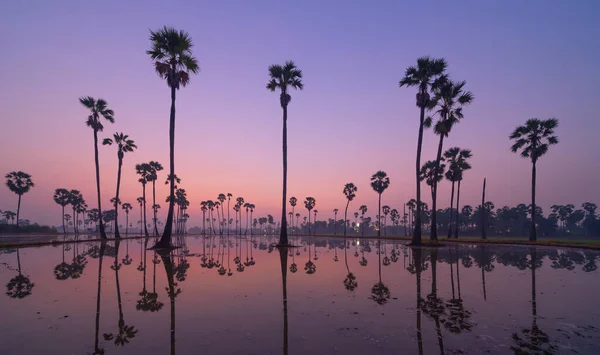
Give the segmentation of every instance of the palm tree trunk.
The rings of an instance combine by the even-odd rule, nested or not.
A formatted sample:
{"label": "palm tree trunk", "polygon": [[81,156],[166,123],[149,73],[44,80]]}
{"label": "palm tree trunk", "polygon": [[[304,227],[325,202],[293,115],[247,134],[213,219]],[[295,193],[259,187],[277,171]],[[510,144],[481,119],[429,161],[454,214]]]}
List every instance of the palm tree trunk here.
{"label": "palm tree trunk", "polygon": [[129,212],[127,210],[126,215],[126,237],[128,237],[128,227],[129,225],[128,220],[128,216]]}
{"label": "palm tree trunk", "polygon": [[403,204],[403,216],[402,216],[404,228],[404,235],[407,236],[407,225],[408,221],[406,219],[405,221],[406,215],[406,204]]}
{"label": "palm tree trunk", "polygon": [[437,179],[442,152],[444,135],[442,133],[440,136],[436,160],[436,163],[434,171],[434,179],[432,189],[432,198],[431,221],[431,226],[430,241],[438,241],[437,234],[437,186],[438,182]]}
{"label": "palm tree trunk", "polygon": [[421,158],[423,135],[425,112],[425,107],[423,106],[420,110],[420,120],[418,138],[417,148],[416,165],[416,186],[417,214],[415,222],[416,225],[413,234],[411,245],[421,245],[421,233],[422,235],[421,227],[421,192],[420,179],[419,175],[421,166]]}
{"label": "palm tree trunk", "polygon": [[347,213],[349,205],[350,200],[347,200],[347,203],[344,214],[344,237],[346,237],[347,233]]}
{"label": "palm tree trunk", "polygon": [[532,189],[531,196],[532,200],[531,221],[531,226],[529,240],[532,241],[536,241],[537,239],[536,226],[536,204],[535,200],[536,184],[536,162],[534,159],[532,167]]}
{"label": "palm tree trunk", "polygon": [[378,199],[378,233],[378,237],[382,236],[381,235],[381,228],[382,230],[381,221],[381,194],[379,194]]}
{"label": "palm tree trunk", "polygon": [[64,212],[65,206],[62,206],[62,219],[63,231],[66,236],[66,229],[64,221],[64,214],[65,214]]}
{"label": "palm tree trunk", "polygon": [[418,350],[420,355],[424,354],[423,353],[423,344],[421,326],[421,317],[422,309],[421,302],[422,304],[421,291],[421,249],[414,249],[413,254],[414,262],[416,270],[417,296],[417,332]]}
{"label": "palm tree trunk", "polygon": [[448,231],[447,238],[451,238],[452,232],[452,225],[453,209],[454,199],[455,183],[454,179],[452,180],[451,197],[450,212],[450,216],[448,222]]}
{"label": "palm tree trunk", "polygon": [[[283,182],[282,205],[282,212],[279,245],[288,245],[287,224],[286,216],[287,190],[287,104],[282,105],[283,111],[283,142],[282,146],[283,154]],[[287,95],[284,91],[281,95]]]}
{"label": "palm tree trunk", "polygon": [[94,129],[94,138],[95,160],[96,178],[97,192],[98,208],[100,216],[100,233],[101,239],[107,239],[106,233],[104,228],[104,224],[102,222],[102,214],[101,201],[100,184],[99,161],[98,146],[98,142],[97,129]]}
{"label": "palm tree trunk", "polygon": [[155,195],[156,197],[155,190],[155,180],[152,181],[153,197],[153,207],[152,205],[153,211],[154,231],[154,235],[157,236],[158,236],[159,233],[157,227],[157,215],[156,202]]}
{"label": "palm tree trunk", "polygon": [[147,228],[147,223],[146,204],[146,183],[142,184],[143,188],[143,218],[144,232],[146,237],[149,237],[149,234]]}
{"label": "palm tree trunk", "polygon": [[115,232],[114,234],[115,238],[120,238],[120,236],[118,226],[118,210],[119,202],[118,204],[119,199],[120,187],[121,179],[122,161],[122,157],[120,153],[119,155],[118,170],[118,174],[116,190],[115,214]]}
{"label": "palm tree trunk", "polygon": [[98,336],[99,336],[100,313],[101,295],[101,290],[102,268],[102,263],[106,245],[105,242],[102,242],[100,247],[99,262],[98,276],[97,289],[96,315],[95,324],[95,344],[94,342],[95,353],[100,353],[98,348],[99,340]]}
{"label": "palm tree trunk", "polygon": [[143,234],[142,226],[143,220],[143,203],[144,202],[140,203],[140,236],[144,235]]}
{"label": "palm tree trunk", "polygon": [[461,180],[458,181],[457,191],[456,208],[455,226],[454,234],[454,238],[458,238],[459,228],[459,222],[460,211],[459,206],[460,194]]}
{"label": "palm tree trunk", "polygon": [[481,225],[482,239],[486,240],[486,228],[485,223],[486,225],[485,212],[485,194],[486,182],[486,178],[484,178],[482,196],[481,211]]}
{"label": "palm tree trunk", "polygon": [[230,235],[230,223],[229,225],[230,217],[230,200],[228,197],[228,212],[226,224],[227,224],[227,235]]}
{"label": "palm tree trunk", "polygon": [[[175,175],[174,154],[175,132],[175,108],[176,90],[175,86],[171,86],[171,99],[170,122],[169,134],[170,144],[170,173],[169,177],[170,183],[169,208],[164,230],[161,239],[154,247],[159,248],[171,248],[172,246],[171,239],[173,223],[173,219],[175,196],[175,188],[174,181]],[[171,70],[175,71],[174,64]]]}

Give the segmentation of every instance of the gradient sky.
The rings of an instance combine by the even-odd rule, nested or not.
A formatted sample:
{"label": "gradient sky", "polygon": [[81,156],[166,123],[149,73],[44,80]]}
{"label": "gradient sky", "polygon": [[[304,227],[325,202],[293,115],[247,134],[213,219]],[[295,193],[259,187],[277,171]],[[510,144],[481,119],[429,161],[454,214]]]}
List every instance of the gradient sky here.
{"label": "gradient sky", "polygon": [[[600,70],[596,62],[600,56],[599,1],[461,1],[457,2],[359,1],[205,1],[201,2],[115,1],[11,1],[0,4],[1,81],[0,173],[21,170],[32,174],[37,186],[23,198],[22,217],[48,224],[60,224],[60,209],[51,199],[55,188],[81,189],[90,207],[94,207],[95,191],[92,129],[85,127],[86,111],[77,101],[83,95],[105,98],[115,112],[116,124],[106,126],[102,138],[123,131],[138,143],[139,150],[124,157],[122,200],[133,203],[141,193],[133,165],[154,159],[168,165],[169,88],[156,75],[147,54],[149,30],[168,24],[190,32],[202,72],[177,94],[176,171],[190,199],[191,226],[199,223],[199,202],[229,192],[257,204],[257,215],[277,214],[281,200],[281,112],[278,95],[265,91],[268,65],[293,59],[304,72],[305,91],[292,93],[288,124],[288,196],[315,196],[322,218],[330,217],[332,208],[344,208],[343,185],[353,181],[359,189],[352,212],[362,203],[376,209],[376,194],[369,186],[369,177],[379,169],[388,172],[392,185],[384,194],[383,203],[401,209],[401,204],[414,196],[414,164],[419,112],[414,103],[415,89],[397,88],[405,69],[423,55],[447,58],[452,79],[468,81],[466,88],[476,95],[473,104],[465,109],[465,120],[455,127],[445,145],[473,149],[472,167],[463,180],[462,203],[479,204],[483,176],[488,178],[488,199],[500,207],[530,200],[530,162],[510,152],[509,133],[529,117],[559,117],[559,143],[538,163],[538,201],[545,210],[552,204],[600,202],[600,161],[598,157],[600,126],[596,107]],[[105,210],[115,190],[117,159],[115,146],[100,148],[102,193]],[[437,139],[430,130],[425,133],[423,161],[435,158]],[[16,196],[5,187],[0,189],[0,210],[16,210]],[[449,203],[449,183],[441,184],[439,202],[445,208]],[[158,196],[165,216],[167,189],[161,182]],[[425,201],[430,202],[429,189],[423,189]]]}

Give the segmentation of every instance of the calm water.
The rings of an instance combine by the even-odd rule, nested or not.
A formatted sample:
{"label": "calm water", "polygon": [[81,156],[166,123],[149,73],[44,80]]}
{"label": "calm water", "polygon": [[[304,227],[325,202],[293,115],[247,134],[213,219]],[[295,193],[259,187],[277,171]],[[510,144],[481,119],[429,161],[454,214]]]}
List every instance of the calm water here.
{"label": "calm water", "polygon": [[600,288],[597,269],[598,253],[568,249],[516,247],[456,246],[434,249],[412,249],[400,243],[350,240],[336,239],[303,239],[295,242],[301,247],[282,252],[268,247],[273,240],[266,237],[225,237],[190,237],[178,241],[181,248],[170,254],[160,255],[144,250],[144,240],[100,243],[84,243],[0,251],[0,280],[5,287],[0,304],[0,354],[339,354],[389,354],[561,353],[600,354]]}

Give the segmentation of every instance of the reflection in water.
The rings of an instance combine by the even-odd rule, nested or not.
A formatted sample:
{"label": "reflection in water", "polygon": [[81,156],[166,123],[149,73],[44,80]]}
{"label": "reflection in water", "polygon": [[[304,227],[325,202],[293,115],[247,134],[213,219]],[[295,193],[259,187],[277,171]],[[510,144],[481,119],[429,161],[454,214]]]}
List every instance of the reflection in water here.
{"label": "reflection in water", "polygon": [[[10,272],[0,274],[8,290],[5,302],[0,302],[0,314],[26,314],[40,305],[44,319],[61,319],[71,308],[63,306],[78,297],[96,309],[95,322],[87,320],[89,340],[94,332],[94,354],[162,353],[170,337],[171,354],[175,353],[176,316],[175,300],[185,287],[187,296],[177,302],[180,314],[177,327],[195,331],[178,333],[179,353],[192,353],[199,350],[209,353],[278,353],[281,348],[280,338],[269,340],[272,329],[280,330],[283,315],[283,354],[315,353],[378,354],[407,353],[429,354],[486,352],[503,354],[510,348],[516,354],[551,354],[567,348],[580,353],[599,353],[600,332],[593,324],[600,314],[591,304],[600,294],[600,287],[596,286],[598,252],[541,248],[499,247],[487,245],[432,248],[411,247],[383,240],[292,238],[297,248],[273,249],[273,238],[253,235],[241,236],[213,236],[175,238],[176,251],[156,253],[145,249],[149,239],[140,239],[140,252],[129,254],[126,241],[67,244],[56,247],[16,250],[16,257],[0,253],[0,265],[6,265]],[[86,329],[77,313],[68,323],[51,324],[48,330],[38,328],[25,317],[17,324],[0,332],[0,353],[13,354],[17,346],[24,347],[23,353],[38,353],[27,344],[19,344],[12,335],[30,331],[30,337],[42,343],[65,336],[72,337],[74,327]],[[106,323],[100,321],[102,283],[115,288],[117,302]],[[279,298],[264,291],[277,283],[281,272],[283,313],[271,303]],[[21,271],[21,257],[37,261],[26,270],[40,283],[32,296],[33,283]],[[48,354],[82,353],[68,347],[78,344],[75,336],[72,343]],[[538,317],[538,295],[544,295],[544,301],[555,307],[544,307],[544,318]],[[371,287],[358,288],[357,278],[376,281]],[[573,278],[590,288],[583,293],[570,283]],[[165,305],[167,295],[170,302],[170,320],[163,319]],[[288,277],[295,296],[288,310]],[[298,271],[295,256],[305,260],[305,273]],[[201,349],[188,348],[198,335],[202,337]],[[49,294],[57,300],[49,310],[44,309]],[[228,312],[235,312],[235,324],[227,323]],[[112,258],[107,272],[102,272],[106,257]],[[523,287],[531,291],[531,296],[515,293]],[[551,284],[540,280],[549,274],[555,277]],[[357,252],[358,266],[347,259]],[[313,258],[320,254],[319,275]],[[159,331],[170,321],[170,334]],[[303,342],[290,342],[290,337],[302,336]],[[124,267],[136,263],[140,272]],[[403,312],[414,312],[416,318],[403,316]],[[81,296],[91,288],[96,295]],[[118,315],[117,328],[114,324],[111,315]],[[200,317],[206,317],[208,323],[196,322]],[[98,275],[88,272],[98,266]],[[166,278],[160,277],[164,267]]]}

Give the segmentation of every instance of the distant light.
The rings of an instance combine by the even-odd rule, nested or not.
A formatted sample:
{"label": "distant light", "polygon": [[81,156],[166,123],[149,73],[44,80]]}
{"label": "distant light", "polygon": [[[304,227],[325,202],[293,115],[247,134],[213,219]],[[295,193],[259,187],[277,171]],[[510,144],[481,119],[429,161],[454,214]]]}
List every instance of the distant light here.
{"label": "distant light", "polygon": [[360,241],[358,240],[357,239],[356,245],[360,245]]}

